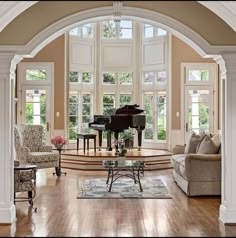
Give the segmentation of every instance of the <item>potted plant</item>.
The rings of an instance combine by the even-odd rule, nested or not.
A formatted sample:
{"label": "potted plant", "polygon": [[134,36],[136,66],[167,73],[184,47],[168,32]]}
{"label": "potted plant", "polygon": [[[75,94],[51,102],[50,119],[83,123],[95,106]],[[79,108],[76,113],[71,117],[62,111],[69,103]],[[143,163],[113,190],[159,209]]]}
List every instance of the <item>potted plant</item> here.
{"label": "potted plant", "polygon": [[123,139],[125,144],[125,147],[131,149],[129,148],[133,148],[134,140],[134,135],[131,129],[131,128],[128,129],[123,131],[125,132],[121,133],[121,139]]}

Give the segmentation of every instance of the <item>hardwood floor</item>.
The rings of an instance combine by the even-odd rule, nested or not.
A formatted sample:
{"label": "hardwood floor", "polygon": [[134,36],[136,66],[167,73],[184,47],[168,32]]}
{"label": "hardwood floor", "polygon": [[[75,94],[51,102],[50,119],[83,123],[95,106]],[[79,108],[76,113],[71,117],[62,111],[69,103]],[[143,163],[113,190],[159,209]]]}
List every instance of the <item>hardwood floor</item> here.
{"label": "hardwood floor", "polygon": [[145,177],[152,176],[159,176],[167,187],[173,199],[75,199],[79,188],[85,179],[95,177],[106,177],[107,173],[103,171],[82,171],[66,169],[61,169],[68,174],[59,178],[52,175],[53,169],[44,169],[38,171],[36,184],[37,192],[34,202],[34,206],[38,208],[37,213],[32,213],[32,209],[28,206],[28,202],[20,202],[16,203],[17,220],[13,225],[0,225],[0,236],[52,236],[61,237],[65,236],[108,237],[118,237],[128,236],[132,237],[183,236],[236,236],[236,226],[225,226],[218,220],[220,200],[220,196],[188,198],[177,186],[172,177],[172,169],[145,172]]}

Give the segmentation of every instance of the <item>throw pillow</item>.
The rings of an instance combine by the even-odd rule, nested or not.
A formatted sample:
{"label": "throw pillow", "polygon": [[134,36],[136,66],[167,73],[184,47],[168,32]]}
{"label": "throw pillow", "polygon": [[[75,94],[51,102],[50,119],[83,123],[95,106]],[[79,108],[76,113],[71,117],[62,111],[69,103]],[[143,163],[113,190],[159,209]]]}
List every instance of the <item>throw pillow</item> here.
{"label": "throw pillow", "polygon": [[198,135],[194,132],[193,131],[190,135],[189,133],[189,136],[187,140],[184,153],[187,154],[192,153],[196,153],[196,149],[202,138],[202,137]]}
{"label": "throw pillow", "polygon": [[202,140],[200,144],[196,153],[199,154],[217,154],[219,150],[220,146],[220,144],[216,144],[219,142],[217,142],[217,138],[213,139],[209,137],[211,136],[206,135]]}

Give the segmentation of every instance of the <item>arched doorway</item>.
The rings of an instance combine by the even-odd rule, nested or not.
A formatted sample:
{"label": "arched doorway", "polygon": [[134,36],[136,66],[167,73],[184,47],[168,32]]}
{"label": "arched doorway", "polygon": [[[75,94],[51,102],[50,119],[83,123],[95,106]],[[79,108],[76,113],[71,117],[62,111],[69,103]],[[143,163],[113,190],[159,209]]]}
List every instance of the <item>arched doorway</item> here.
{"label": "arched doorway", "polygon": [[[4,130],[3,137],[8,140],[3,144],[9,149],[2,153],[4,158],[9,163],[8,159],[12,158],[13,150],[12,142],[13,138],[12,127],[13,129],[13,98],[14,70],[17,63],[24,57],[32,57],[41,49],[54,39],[80,22],[81,23],[86,23],[87,21],[114,18],[113,11],[114,10],[111,6],[110,8],[102,8],[85,11],[72,16],[67,17],[46,28],[38,34],[28,43],[24,47],[20,47],[13,52],[6,51],[4,60],[2,60],[4,69],[0,71],[4,73],[4,77],[9,79],[9,74],[11,79],[9,84],[7,83],[0,88],[7,91],[2,96],[2,101],[7,101],[9,98],[9,102],[4,106],[3,110],[8,108],[8,110],[5,118],[7,122],[3,121],[1,125],[8,126],[9,130],[2,129]],[[125,14],[124,15],[136,20],[144,20],[153,24],[157,22],[174,35],[175,35],[187,43],[199,53],[202,57],[217,57],[218,62],[220,62],[223,70],[224,62],[220,56],[221,49],[212,47],[201,37],[195,32],[183,24],[162,14],[151,12],[147,10],[128,7],[124,7],[117,16]],[[3,183],[8,186],[3,186],[3,193],[7,194],[7,199],[8,203],[7,210],[7,223],[15,221],[15,209],[13,203],[13,192],[12,188],[13,182],[13,174],[12,176],[13,167],[12,162],[10,167],[11,175],[9,178],[4,177]],[[225,156],[224,151],[227,150],[223,148],[223,168],[225,168]],[[228,90],[232,84],[227,84],[221,88]],[[222,119],[225,124],[225,120],[229,120],[232,126],[232,120],[228,117]],[[230,61],[235,59],[227,55],[224,57]],[[230,134],[230,127],[227,131],[227,136],[231,137],[232,130]],[[234,150],[229,154],[230,164]],[[226,184],[225,175],[223,172],[223,184]],[[221,218],[222,221],[227,221],[223,214]],[[227,108],[233,115],[235,111],[229,108]],[[223,137],[225,136],[224,132],[225,128],[223,125],[222,130]],[[232,176],[226,181],[231,183]],[[226,74],[222,74],[222,79],[226,78]],[[226,191],[223,187],[222,194]],[[223,208],[221,212],[225,213],[226,212]],[[235,73],[232,69],[229,73]],[[115,6],[115,8],[120,9],[120,7]],[[232,67],[229,64],[225,66]],[[227,96],[224,92],[222,95]],[[229,99],[232,100],[231,94]],[[230,143],[229,147],[232,146]]]}

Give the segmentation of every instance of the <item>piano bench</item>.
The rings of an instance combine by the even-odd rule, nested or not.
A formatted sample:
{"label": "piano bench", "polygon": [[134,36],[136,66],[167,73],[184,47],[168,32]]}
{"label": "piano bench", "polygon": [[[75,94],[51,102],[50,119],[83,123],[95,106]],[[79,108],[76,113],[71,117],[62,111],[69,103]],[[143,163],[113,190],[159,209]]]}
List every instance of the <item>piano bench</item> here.
{"label": "piano bench", "polygon": [[83,139],[83,146],[84,152],[85,154],[86,139],[87,141],[87,151],[89,151],[89,139],[93,139],[94,141],[94,151],[96,154],[96,134],[80,133],[81,134],[77,134],[77,152],[79,148],[79,139]]}

